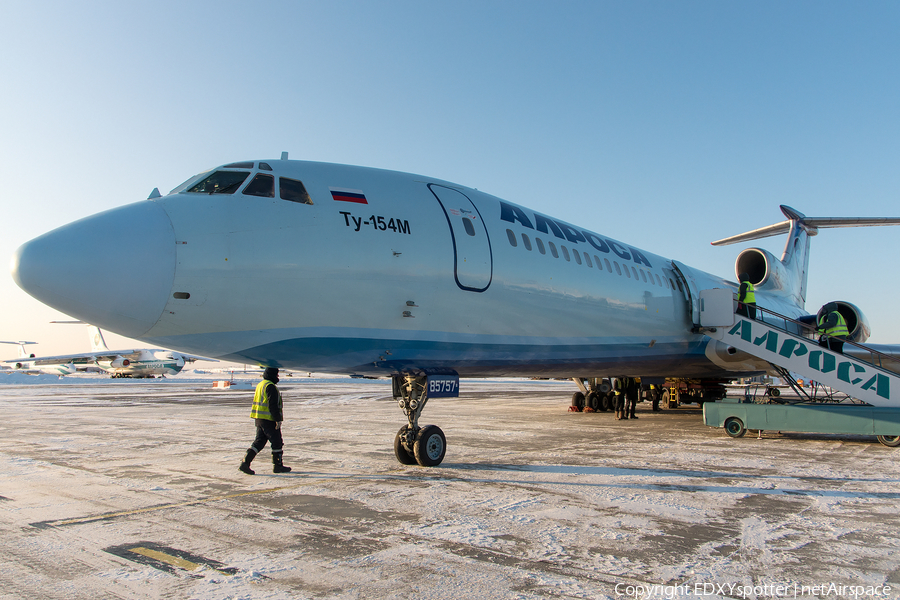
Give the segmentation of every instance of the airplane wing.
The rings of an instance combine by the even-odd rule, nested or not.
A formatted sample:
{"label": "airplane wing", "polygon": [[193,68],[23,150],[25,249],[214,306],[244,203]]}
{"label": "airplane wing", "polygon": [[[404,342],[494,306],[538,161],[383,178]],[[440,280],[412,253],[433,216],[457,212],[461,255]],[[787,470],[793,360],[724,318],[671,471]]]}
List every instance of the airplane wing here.
{"label": "airplane wing", "polygon": [[[0,362],[9,363],[21,362],[24,360],[33,361],[35,365],[58,363],[65,363],[86,364],[104,360],[114,360],[118,357],[136,359],[141,355],[142,349],[124,349],[122,350],[107,350],[100,352],[93,352],[63,355],[45,356],[24,359],[22,358],[4,360]],[[150,349],[149,352],[170,352],[174,355],[181,355],[186,363],[200,360],[214,362],[219,362],[218,360],[202,356],[189,354],[163,349]]]}
{"label": "airplane wing", "polygon": [[179,352],[174,352],[180,355],[184,358],[185,362],[194,362],[199,360],[213,362],[220,362],[219,360],[197,355],[192,355]]}
{"label": "airplane wing", "polygon": [[1,361],[8,363],[22,362],[24,360],[33,361],[35,365],[58,363],[62,363],[87,364],[106,359],[112,360],[118,357],[128,358],[139,354],[140,350],[130,350],[108,351],[93,353],[85,353],[37,357],[25,359],[12,359]]}

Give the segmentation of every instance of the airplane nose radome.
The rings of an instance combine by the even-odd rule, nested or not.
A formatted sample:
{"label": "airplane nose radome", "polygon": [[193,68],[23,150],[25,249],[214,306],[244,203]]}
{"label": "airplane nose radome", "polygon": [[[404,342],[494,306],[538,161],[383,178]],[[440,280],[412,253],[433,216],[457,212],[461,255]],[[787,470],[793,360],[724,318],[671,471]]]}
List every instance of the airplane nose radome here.
{"label": "airplane nose radome", "polygon": [[156,202],[144,201],[103,212],[59,228],[23,244],[12,257],[11,270],[13,278],[22,289],[38,300],[70,316],[129,337],[137,337],[148,331],[159,319],[166,305],[173,284],[176,260],[174,231],[166,211]]}

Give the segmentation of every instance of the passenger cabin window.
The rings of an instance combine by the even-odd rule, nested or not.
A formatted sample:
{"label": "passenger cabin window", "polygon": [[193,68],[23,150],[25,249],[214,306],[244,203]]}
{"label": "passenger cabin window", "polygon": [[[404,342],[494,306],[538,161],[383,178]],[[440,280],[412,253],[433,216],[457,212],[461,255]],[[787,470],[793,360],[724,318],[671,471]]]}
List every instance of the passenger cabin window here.
{"label": "passenger cabin window", "polygon": [[271,198],[274,198],[274,176],[260,173],[254,177],[244,190],[243,194],[246,195]]}
{"label": "passenger cabin window", "polygon": [[588,267],[593,267],[593,265],[589,256],[586,252],[584,254],[584,258],[585,262]]}
{"label": "passenger cabin window", "polygon": [[620,267],[617,261],[613,261],[613,264],[618,275],[621,276],[622,274]]}
{"label": "passenger cabin window", "polygon": [[506,230],[509,242],[510,243],[512,247],[517,247],[517,242],[515,234],[512,230],[508,229]]}
{"label": "passenger cabin window", "polygon": [[559,255],[555,245],[553,242],[548,241],[548,243],[551,253],[554,258],[559,258]]}
{"label": "passenger cabin window", "polygon": [[234,194],[250,174],[249,172],[239,171],[216,171],[186,191],[192,193],[225,194]]}
{"label": "passenger cabin window", "polygon": [[538,250],[542,255],[546,254],[546,251],[543,243],[541,239],[539,238],[535,238],[536,243],[538,248]]}
{"label": "passenger cabin window", "polygon": [[568,250],[565,246],[561,246],[561,247],[565,260],[570,262],[571,260]]}
{"label": "passenger cabin window", "polygon": [[463,225],[466,232],[469,236],[475,236],[475,229],[471,219],[467,218],[463,218]]}
{"label": "passenger cabin window", "polygon": [[291,179],[283,177],[279,177],[280,198],[286,200],[309,205],[313,204],[302,182],[298,180]]}
{"label": "passenger cabin window", "polygon": [[521,234],[523,243],[525,247],[528,251],[532,251],[532,245],[529,237],[524,233]]}
{"label": "passenger cabin window", "polygon": [[594,261],[596,262],[597,266],[598,269],[602,271],[603,269],[602,263],[600,258],[596,255],[594,255]]}

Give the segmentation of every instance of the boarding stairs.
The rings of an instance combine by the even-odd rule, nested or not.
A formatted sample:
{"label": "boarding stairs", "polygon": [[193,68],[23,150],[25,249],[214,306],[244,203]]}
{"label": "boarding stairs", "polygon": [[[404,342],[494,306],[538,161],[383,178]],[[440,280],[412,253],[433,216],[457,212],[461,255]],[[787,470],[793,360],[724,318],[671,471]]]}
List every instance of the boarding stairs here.
{"label": "boarding stairs", "polygon": [[[800,374],[806,381],[814,381],[820,386],[846,394],[847,398],[878,407],[900,408],[900,363],[894,358],[857,343],[845,341],[843,354],[819,346],[809,325],[758,307],[755,320],[735,313],[732,290],[716,289],[701,291],[701,316],[700,332],[733,348],[770,363],[806,401],[821,401],[808,395],[806,391],[798,387],[790,373]],[[827,401],[836,401],[830,394]]]}

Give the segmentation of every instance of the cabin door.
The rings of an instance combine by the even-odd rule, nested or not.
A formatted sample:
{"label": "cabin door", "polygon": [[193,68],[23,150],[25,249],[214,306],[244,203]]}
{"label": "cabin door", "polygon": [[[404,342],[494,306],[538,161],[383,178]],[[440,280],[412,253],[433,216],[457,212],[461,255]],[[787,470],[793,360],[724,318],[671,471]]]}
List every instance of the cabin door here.
{"label": "cabin door", "polygon": [[480,213],[468,197],[457,190],[435,184],[429,184],[429,188],[440,204],[447,219],[453,241],[454,257],[454,274],[457,285],[463,290],[475,292],[484,292],[490,285],[492,278],[492,253],[488,233]]}

